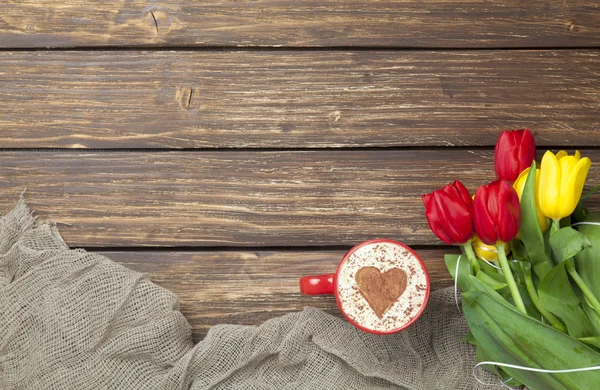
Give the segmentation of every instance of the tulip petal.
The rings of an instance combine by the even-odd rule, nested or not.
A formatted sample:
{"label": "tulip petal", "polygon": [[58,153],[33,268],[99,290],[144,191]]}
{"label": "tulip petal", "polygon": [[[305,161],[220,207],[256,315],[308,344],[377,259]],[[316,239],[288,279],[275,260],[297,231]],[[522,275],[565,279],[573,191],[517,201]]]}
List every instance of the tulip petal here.
{"label": "tulip petal", "polygon": [[498,197],[499,191],[498,192],[500,180],[494,182],[490,183],[486,186],[488,195],[486,207],[490,217],[494,221],[498,221],[500,213],[500,206]]}
{"label": "tulip petal", "polygon": [[464,202],[469,208],[469,209],[473,209],[472,208],[473,201],[469,192],[465,186],[458,180],[454,180],[456,181],[452,184],[459,192]]}
{"label": "tulip petal", "polygon": [[464,199],[462,194],[459,188],[458,188],[453,184],[451,183],[442,188],[441,192],[442,191],[448,195],[455,201],[461,203],[459,202],[464,202]]}
{"label": "tulip petal", "polygon": [[447,231],[454,243],[462,244],[468,241],[473,235],[473,225],[470,211],[462,207],[449,207],[447,210],[450,218],[447,223]]}
{"label": "tulip petal", "polygon": [[503,131],[500,135],[495,148],[494,157],[494,166],[497,177],[504,180],[513,181],[517,178],[521,171],[530,166],[535,157],[535,143],[532,132],[526,128],[521,130]]}
{"label": "tulip petal", "polygon": [[566,156],[557,161],[558,162],[561,175],[560,176],[559,203],[563,202],[561,201],[562,194],[566,192],[568,187],[567,184],[576,165],[579,160],[574,156]]}
{"label": "tulip petal", "polygon": [[[579,160],[573,168],[568,174],[568,179],[565,185],[561,190],[559,205],[559,213],[562,217],[572,214],[580,199],[588,172],[591,166],[591,162],[589,158],[586,157]],[[567,174],[564,170],[563,174]]]}
{"label": "tulip petal", "polygon": [[461,223],[457,219],[464,217],[465,214],[460,212],[461,208],[460,203],[456,204],[457,197],[456,193],[452,195],[444,191],[451,186],[447,186],[441,191],[436,191],[434,197],[435,201],[437,204],[441,218],[444,222],[444,228],[451,241],[456,242],[458,237],[460,237],[460,231]]}
{"label": "tulip petal", "polygon": [[592,163],[588,156],[579,161],[574,170],[576,179],[574,188],[576,193],[578,194],[578,198],[580,198],[585,182],[588,173]]}
{"label": "tulip petal", "polygon": [[462,201],[459,195],[453,192],[448,193],[443,190],[436,190],[432,194],[424,195],[423,200],[426,207],[426,211],[425,215],[431,229],[439,239],[449,244],[462,244],[468,241],[473,235],[473,225],[470,211]]}
{"label": "tulip petal", "polygon": [[497,220],[497,228],[499,239],[504,242],[509,242],[517,235],[520,225],[520,208],[518,196],[516,192],[507,181],[501,181],[499,184],[497,201],[499,210],[499,217]]}
{"label": "tulip petal", "polygon": [[559,160],[564,157],[568,155],[568,153],[564,150],[560,150],[556,155],[556,159]]}
{"label": "tulip petal", "polygon": [[463,244],[467,242],[472,238],[474,231],[472,217],[472,201],[465,187],[457,181],[453,184],[448,184],[441,190],[437,190],[432,193],[423,195],[422,197],[425,208],[425,215],[431,229],[439,239],[449,244]]}
{"label": "tulip petal", "polygon": [[474,203],[474,219],[473,217],[476,232],[480,239],[487,245],[495,245],[497,240],[497,235],[495,227],[495,223],[491,217],[487,207],[489,194],[486,186],[480,186],[476,192]]}
{"label": "tulip petal", "polygon": [[448,229],[449,225],[443,222],[450,221],[446,208],[444,204],[449,198],[448,194],[440,190],[436,190],[433,197],[435,205],[436,214],[439,225],[438,229],[442,230],[451,242],[453,241],[451,235]]}
{"label": "tulip petal", "polygon": [[533,135],[530,130],[526,129],[520,131],[520,140],[517,160],[519,165],[518,172],[522,172],[523,170],[530,167],[532,162],[535,158],[536,148],[534,139]]}
{"label": "tulip petal", "polygon": [[448,244],[453,244],[450,238],[446,232],[444,228],[443,217],[440,216],[440,211],[436,202],[435,201],[435,194],[437,191],[432,192],[434,193],[423,195],[423,201],[425,205],[426,210],[425,215],[431,230],[439,239]]}
{"label": "tulip petal", "polygon": [[495,148],[494,163],[495,171],[498,178],[508,178],[512,180],[516,177],[518,168],[517,152],[518,142],[515,138],[515,132],[507,131],[503,131],[499,137]]}
{"label": "tulip petal", "polygon": [[430,194],[423,194],[422,197],[423,202],[426,210],[427,210],[431,209],[433,200],[433,193],[428,193]]}
{"label": "tulip petal", "polygon": [[[516,181],[515,181],[513,186],[517,193],[519,197],[519,199],[521,198],[522,194],[525,184],[527,178],[530,170],[530,167],[527,168],[521,172]],[[537,179],[539,176],[535,178]]]}
{"label": "tulip petal", "polygon": [[[551,151],[547,151],[544,155],[542,159],[540,171],[539,198],[539,204],[542,214],[550,218],[559,219],[556,208],[559,196],[560,171],[557,158]],[[564,152],[562,156],[566,155],[566,152],[562,151],[557,154],[560,155]]]}

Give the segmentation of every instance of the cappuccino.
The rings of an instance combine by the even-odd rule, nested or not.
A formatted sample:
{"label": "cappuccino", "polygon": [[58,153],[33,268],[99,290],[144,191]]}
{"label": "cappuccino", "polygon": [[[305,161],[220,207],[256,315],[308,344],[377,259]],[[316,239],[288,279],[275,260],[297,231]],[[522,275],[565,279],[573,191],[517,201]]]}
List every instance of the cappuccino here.
{"label": "cappuccino", "polygon": [[391,333],[404,327],[420,315],[425,306],[429,291],[427,273],[419,259],[407,248],[392,242],[380,241],[360,246],[350,253],[339,267],[336,285],[338,303],[346,316],[358,326],[370,331],[385,333]]}

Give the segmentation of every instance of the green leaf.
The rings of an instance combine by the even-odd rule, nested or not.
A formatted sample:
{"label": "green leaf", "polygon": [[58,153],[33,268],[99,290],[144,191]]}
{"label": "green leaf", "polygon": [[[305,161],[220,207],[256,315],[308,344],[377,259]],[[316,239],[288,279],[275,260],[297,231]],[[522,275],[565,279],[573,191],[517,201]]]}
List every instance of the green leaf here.
{"label": "green leaf", "polygon": [[[481,259],[477,259],[480,266],[480,270],[481,270],[487,273],[491,276],[493,275],[497,275],[501,276],[502,280],[505,280],[503,276],[501,275],[500,274],[498,269],[491,265],[489,264],[494,264],[493,262],[489,262],[489,263]],[[500,267],[497,264],[496,267]]]}
{"label": "green leaf", "polygon": [[[590,243],[591,247],[584,249],[576,255],[576,266],[578,273],[597,298],[600,299],[600,226],[596,225],[579,225],[578,228],[580,233],[586,237]],[[596,222],[600,223],[600,212],[595,212],[588,215],[585,222]]]}
{"label": "green leaf", "polygon": [[597,185],[590,190],[583,194],[582,195],[580,199],[583,200],[584,200],[592,196],[598,192],[599,190],[600,192],[600,185]]}
{"label": "green leaf", "polygon": [[[490,355],[485,351],[483,347],[479,346],[476,349],[476,359],[478,362],[491,361],[492,359]],[[485,370],[500,377],[501,375],[499,371],[496,367],[497,366],[489,365],[482,365],[481,367]]]}
{"label": "green leaf", "polygon": [[517,287],[521,296],[522,300],[527,311],[528,315],[536,319],[540,319],[541,321],[541,315],[540,313],[535,306],[527,291],[526,287],[520,284]]}
{"label": "green leaf", "polygon": [[552,234],[549,239],[549,242],[552,249],[552,254],[556,263],[559,263],[576,255],[585,248],[589,248],[591,244],[587,237],[578,231],[570,227],[564,227]]}
{"label": "green leaf", "polygon": [[504,282],[504,283],[497,280],[489,275],[485,272],[478,272],[477,276],[475,277],[478,279],[489,286],[495,290],[499,290],[503,288],[507,287],[507,283]]}
{"label": "green leaf", "polygon": [[523,191],[520,202],[521,210],[521,223],[520,230],[523,243],[526,249],[534,270],[539,279],[542,279],[553,266],[546,250],[544,236],[540,226],[537,214],[537,205],[535,199],[536,164],[535,160],[531,166]]}
{"label": "green leaf", "polygon": [[510,245],[513,258],[517,259],[521,261],[526,260],[528,260],[529,256],[527,253],[526,249],[521,241],[515,238],[511,241]]}
{"label": "green leaf", "polygon": [[[594,333],[598,335],[600,335],[600,314],[599,314],[587,303],[583,305],[582,305],[584,310],[588,317],[594,329]],[[578,294],[579,297],[580,295],[580,300],[585,299],[583,295],[579,289]]]}
{"label": "green leaf", "polygon": [[569,335],[576,338],[582,337],[586,337],[594,335],[594,328],[586,314],[581,307],[580,302],[573,290],[570,283],[563,263],[560,263],[552,269],[540,283],[538,287],[538,293],[541,304],[548,310],[560,318],[565,323]]}
{"label": "green leaf", "polygon": [[508,386],[517,387],[524,385],[511,377],[510,374],[506,373],[504,370],[500,369],[499,368],[499,372],[502,383],[503,383]]}
{"label": "green leaf", "polygon": [[498,282],[504,284],[506,284],[506,280],[504,276],[498,272],[498,270],[487,263],[481,260],[479,260],[480,268],[480,272],[484,273]]}
{"label": "green leaf", "polygon": [[[492,286],[493,282],[489,284],[483,281],[481,276],[478,273],[477,277],[473,276],[469,276],[470,280],[470,285],[472,286],[472,290],[485,292],[493,298],[511,308],[515,308],[515,304],[513,300],[508,286],[501,287],[496,284],[497,289]],[[517,284],[517,288],[521,296],[523,302],[528,314],[535,318],[539,318],[540,314],[531,300],[524,285]]]}
{"label": "green leaf", "polygon": [[473,292],[474,291],[478,291],[486,293],[493,299],[497,300],[497,301],[506,306],[511,308],[515,308],[513,303],[508,302],[502,295],[491,287],[481,281],[474,276],[469,276],[469,277]]}
{"label": "green leaf", "polygon": [[596,348],[600,348],[600,336],[593,336],[595,337],[590,337],[580,338],[576,339],[588,345],[592,346]]}
{"label": "green leaf", "polygon": [[[473,289],[471,281],[472,280],[468,277],[471,276],[471,267],[468,259],[466,255],[446,254],[444,258],[448,270],[452,278],[457,282],[458,286],[462,292],[469,291]],[[458,281],[456,276],[457,269],[457,262],[458,264]]]}
{"label": "green leaf", "polygon": [[[502,369],[492,365],[482,365],[481,368],[494,374],[497,375],[502,382],[509,386],[520,386],[523,384],[513,379],[505,372]],[[476,350],[476,358],[478,362],[489,361],[493,360],[489,353],[486,352],[484,348],[478,346]]]}
{"label": "green leaf", "polygon": [[513,260],[509,261],[509,266],[512,271],[513,276],[516,282],[524,286],[524,272],[523,268],[522,263],[521,261],[511,261]]}
{"label": "green leaf", "polygon": [[468,332],[461,340],[462,342],[477,346],[477,342],[473,336],[472,333]]}
{"label": "green leaf", "polygon": [[[491,361],[502,362],[528,367],[548,369],[565,369],[595,366],[600,364],[600,354],[588,346],[497,301],[482,291],[471,291],[463,295],[463,308],[470,329],[479,345]],[[600,389],[600,372],[592,371],[558,374],[539,373],[505,367],[501,369],[513,378],[534,390],[541,389]]]}
{"label": "green leaf", "polygon": [[[512,261],[509,264],[514,278],[517,283],[517,288],[522,300],[528,315],[536,319],[541,319],[541,315],[535,306],[528,293],[525,284],[525,273],[524,268],[525,264],[529,264],[528,262],[524,262],[518,261],[516,262]],[[512,305],[516,307],[511,293],[508,291],[508,294],[506,294],[506,300]],[[502,290],[503,291],[499,291],[501,294],[506,290]],[[508,288],[505,289],[509,290]]]}

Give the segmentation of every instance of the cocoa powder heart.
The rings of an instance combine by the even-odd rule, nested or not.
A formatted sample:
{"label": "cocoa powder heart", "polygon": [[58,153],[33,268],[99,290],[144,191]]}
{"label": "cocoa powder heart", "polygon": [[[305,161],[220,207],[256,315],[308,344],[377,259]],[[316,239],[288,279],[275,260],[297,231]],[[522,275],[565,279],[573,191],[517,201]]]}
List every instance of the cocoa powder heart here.
{"label": "cocoa powder heart", "polygon": [[393,268],[385,272],[381,272],[378,268],[369,266],[359,269],[356,273],[355,280],[360,292],[379,318],[382,318],[384,314],[398,299],[406,289],[408,280],[406,273],[402,270],[398,268]]}

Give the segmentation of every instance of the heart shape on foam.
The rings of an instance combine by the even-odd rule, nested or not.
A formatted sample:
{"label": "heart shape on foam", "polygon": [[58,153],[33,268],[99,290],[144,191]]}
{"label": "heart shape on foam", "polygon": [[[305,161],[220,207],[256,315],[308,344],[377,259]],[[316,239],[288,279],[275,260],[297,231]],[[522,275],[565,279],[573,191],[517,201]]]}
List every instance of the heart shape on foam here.
{"label": "heart shape on foam", "polygon": [[385,312],[394,304],[407,288],[408,279],[406,273],[402,270],[398,268],[392,268],[385,272],[381,272],[378,268],[369,266],[359,269],[356,273],[355,280],[360,292],[379,318],[382,318]]}

